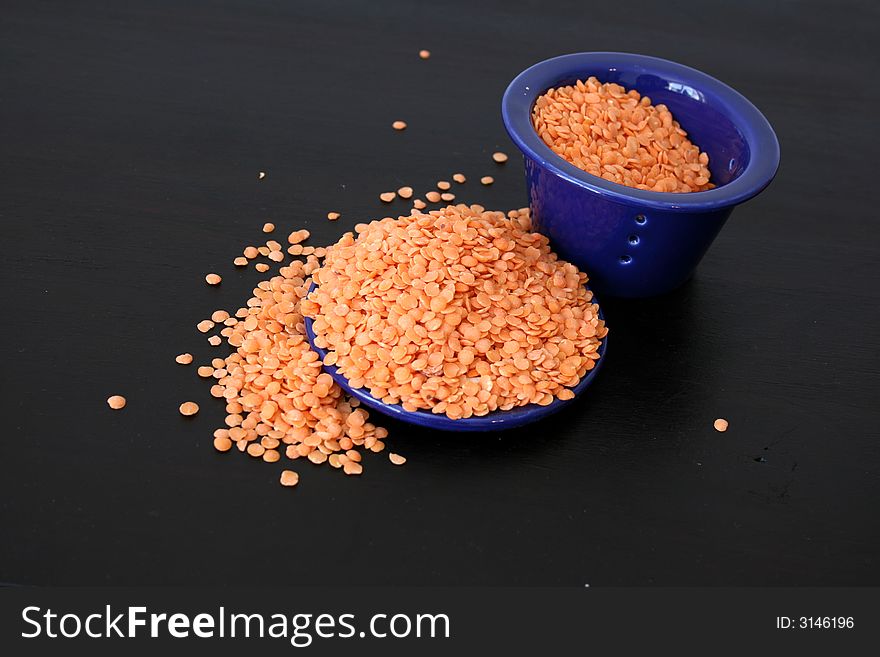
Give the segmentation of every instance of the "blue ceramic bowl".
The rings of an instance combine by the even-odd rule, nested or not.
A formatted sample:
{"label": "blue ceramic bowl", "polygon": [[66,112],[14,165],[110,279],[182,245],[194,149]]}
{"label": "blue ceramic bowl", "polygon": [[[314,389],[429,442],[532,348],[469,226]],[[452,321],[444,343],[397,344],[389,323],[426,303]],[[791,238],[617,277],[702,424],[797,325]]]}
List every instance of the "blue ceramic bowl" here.
{"label": "blue ceramic bowl", "polygon": [[[670,292],[688,279],[735,206],[757,195],[771,182],[779,165],[779,145],[772,127],[758,109],[732,88],[697,70],[662,59],[628,53],[598,52],[566,55],[540,62],[518,75],[507,88],[502,101],[502,117],[508,133],[524,155],[529,201],[536,229],[548,236],[559,255],[583,268],[590,275],[590,285],[600,296],[645,297]],[[540,138],[532,126],[531,112],[536,98],[549,89],[592,76],[647,94],[654,104],[665,104],[698,147],[709,154],[714,190],[689,193],[661,193],[626,187],[586,173],[554,153]]]}
{"label": "blue ceramic bowl", "polygon": [[[558,411],[578,397],[592,382],[605,359],[605,353],[608,339],[606,334],[598,350],[600,357],[596,362],[594,368],[587,373],[572,390],[576,398],[569,400],[554,399],[552,403],[546,406],[531,404],[506,411],[495,411],[483,416],[453,420],[443,414],[435,414],[423,410],[411,412],[396,404],[387,404],[375,398],[364,388],[352,388],[346,378],[333,366],[323,365],[323,370],[328,373],[341,388],[368,407],[381,413],[407,423],[440,430],[476,432],[505,430],[531,423]],[[307,317],[305,321],[306,334],[311,347],[323,361],[327,351],[316,346],[314,340],[313,320]],[[605,319],[600,308],[599,317]],[[313,283],[310,292],[316,288]]]}

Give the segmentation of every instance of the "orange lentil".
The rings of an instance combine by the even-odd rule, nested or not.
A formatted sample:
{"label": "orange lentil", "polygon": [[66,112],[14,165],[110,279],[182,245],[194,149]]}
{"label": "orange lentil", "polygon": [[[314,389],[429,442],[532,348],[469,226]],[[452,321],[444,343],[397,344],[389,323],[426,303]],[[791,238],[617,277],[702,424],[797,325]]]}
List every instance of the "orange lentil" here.
{"label": "orange lentil", "polygon": [[650,98],[614,83],[602,83],[594,76],[571,85],[551,89],[537,99],[532,112],[533,127],[541,139],[558,155],[588,173],[622,185],[653,191],[682,193],[707,190],[714,187],[708,167],[709,157],[689,140],[686,133],[664,104],[653,105]]}
{"label": "orange lentil", "polygon": [[423,49],[419,51],[419,57],[424,60],[430,58],[431,54],[429,50]]}
{"label": "orange lentil", "polygon": [[459,173],[455,173],[452,177],[455,182],[458,183],[464,183],[466,182],[466,178],[463,174]]}
{"label": "orange lentil", "polygon": [[[318,287],[302,303],[302,313],[314,320],[315,344],[324,350],[353,387],[368,389],[372,397],[413,410],[424,409],[458,419],[535,403],[545,405],[579,381],[596,363],[599,347],[607,331],[586,286],[587,276],[551,252],[547,238],[532,231],[528,208],[507,213],[485,211],[481,206],[457,205],[395,219],[388,218],[361,225],[328,249],[323,265],[311,274]],[[359,441],[365,421],[359,408],[347,417],[348,436]],[[377,453],[386,447],[373,430],[368,449]],[[417,324],[409,311],[432,315]],[[359,332],[349,321],[374,329]],[[351,471],[350,459],[340,459],[344,470]],[[534,362],[525,356],[535,352]]]}
{"label": "orange lentil", "polygon": [[222,280],[221,276],[217,274],[213,273],[208,273],[205,277],[206,282],[210,285],[215,285],[219,284]]}
{"label": "orange lentil", "polygon": [[240,267],[242,266],[246,266],[248,263],[248,259],[245,257],[237,257],[233,260],[233,264]]}
{"label": "orange lentil", "polygon": [[455,198],[455,194],[446,192],[440,195],[442,201],[449,202],[453,201]]}
{"label": "orange lentil", "polygon": [[280,482],[282,486],[288,487],[292,487],[297,485],[299,481],[299,476],[296,472],[289,470],[283,470],[280,476]]}
{"label": "orange lentil", "polygon": [[280,454],[277,450],[273,449],[266,449],[262,456],[262,457],[265,462],[272,463],[277,462],[280,458]]}
{"label": "orange lentil", "polygon": [[119,410],[126,406],[127,401],[126,398],[120,395],[113,395],[108,398],[107,402],[110,408],[114,410]]}
{"label": "orange lentil", "polygon": [[256,247],[252,246],[249,246],[244,249],[243,254],[247,259],[253,259],[257,257],[259,253]]}
{"label": "orange lentil", "polygon": [[284,257],[283,253],[280,251],[271,251],[267,257],[272,261],[277,263],[283,261]]}
{"label": "orange lentil", "polygon": [[331,221],[334,221],[339,219],[341,215],[337,212],[328,212],[327,215],[327,219]]}
{"label": "orange lentil", "polygon": [[266,450],[261,444],[257,443],[251,443],[247,446],[246,450],[249,455],[256,458],[262,457]]}
{"label": "orange lentil", "polygon": [[713,425],[715,430],[719,432],[725,432],[729,426],[729,422],[725,419],[719,418],[714,421]]}
{"label": "orange lentil", "polygon": [[226,321],[230,316],[228,312],[224,310],[216,310],[211,316],[211,320],[216,323],[221,323]]}
{"label": "orange lentil", "polygon": [[265,233],[270,233],[274,231],[275,230],[275,226],[274,224],[270,222],[265,222],[261,230]]}
{"label": "orange lentil", "polygon": [[481,184],[488,186],[494,183],[494,178],[491,176],[485,176],[480,179]]}
{"label": "orange lentil", "polygon": [[270,268],[269,264],[263,263],[258,263],[256,264],[255,265],[255,269],[259,272],[263,273],[269,270]]}
{"label": "orange lentil", "polygon": [[437,188],[444,191],[449,190],[451,187],[451,183],[447,181],[438,181],[436,184]]}
{"label": "orange lentil", "polygon": [[188,401],[181,404],[179,408],[180,413],[185,416],[190,416],[194,415],[199,412],[199,407],[197,403],[190,401]]}
{"label": "orange lentil", "polygon": [[380,200],[386,203],[390,203],[394,200],[396,196],[396,192],[384,192],[379,195]]}
{"label": "orange lentil", "polygon": [[413,202],[413,207],[416,209],[423,209],[426,207],[426,203],[420,199],[415,199]]}
{"label": "orange lentil", "polygon": [[183,353],[177,356],[176,356],[175,360],[178,364],[187,365],[193,362],[193,358],[192,354],[188,353]]}
{"label": "orange lentil", "polygon": [[212,346],[218,346],[220,345],[222,341],[220,337],[215,335],[216,336],[210,336],[208,339],[208,343]]}
{"label": "orange lentil", "polygon": [[430,191],[425,194],[426,198],[429,202],[436,203],[440,201],[441,199],[440,193],[435,191]]}
{"label": "orange lentil", "polygon": [[406,463],[407,459],[404,457],[395,453],[391,452],[389,455],[389,460],[395,465],[402,465]]}
{"label": "orange lentil", "polygon": [[200,332],[205,333],[211,330],[215,325],[214,321],[208,320],[203,320],[197,324],[197,328]]}
{"label": "orange lentil", "polygon": [[216,450],[222,452],[229,451],[232,447],[232,442],[228,436],[221,436],[219,437],[215,437],[213,444]]}
{"label": "orange lentil", "polygon": [[397,189],[397,195],[404,199],[408,199],[412,197],[413,193],[412,187],[405,186]]}
{"label": "orange lentil", "polygon": [[407,125],[405,121],[399,120],[395,120],[392,124],[393,129],[396,130],[401,131],[405,129],[406,129]]}
{"label": "orange lentil", "polygon": [[508,156],[502,152],[496,152],[492,154],[492,158],[495,162],[500,164],[505,162],[508,160]]}
{"label": "orange lentil", "polygon": [[214,368],[210,366],[200,366],[197,370],[198,376],[204,378],[208,378],[212,376],[214,371]]}

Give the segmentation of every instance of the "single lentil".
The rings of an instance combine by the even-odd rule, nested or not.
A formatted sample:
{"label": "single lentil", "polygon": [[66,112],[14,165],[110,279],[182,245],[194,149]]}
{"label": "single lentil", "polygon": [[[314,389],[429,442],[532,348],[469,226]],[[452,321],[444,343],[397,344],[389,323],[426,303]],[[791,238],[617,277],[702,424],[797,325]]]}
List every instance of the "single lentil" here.
{"label": "single lentil", "polygon": [[464,183],[466,182],[466,178],[463,174],[459,173],[455,173],[452,177],[455,182],[460,183]]}
{"label": "single lentil", "polygon": [[719,432],[726,432],[729,426],[729,422],[723,418],[719,418],[714,421],[713,425],[715,430]]}
{"label": "single lentil", "polygon": [[127,402],[126,398],[120,395],[111,395],[107,400],[109,407],[114,410],[119,410],[125,407]]}
{"label": "single lentil", "polygon": [[262,231],[265,233],[270,233],[274,231],[275,230],[275,226],[272,222],[268,222],[263,224]]}
{"label": "single lentil", "polygon": [[508,156],[502,152],[496,152],[492,154],[492,158],[495,162],[500,164],[505,162],[508,160]]}
{"label": "single lentil", "polygon": [[183,353],[177,356],[176,356],[175,360],[178,364],[187,365],[193,362],[193,358],[192,354],[188,353]]}
{"label": "single lentil", "polygon": [[419,57],[424,60],[430,58],[431,54],[429,50],[424,49],[419,51]]}
{"label": "single lentil", "polygon": [[399,131],[406,129],[407,125],[405,121],[399,120],[395,120],[392,124],[393,129]]}
{"label": "single lentil", "polygon": [[395,465],[402,465],[406,463],[407,459],[404,457],[395,453],[391,452],[389,455],[389,460]]}
{"label": "single lentil", "polygon": [[222,279],[218,274],[214,273],[210,273],[205,276],[206,282],[210,285],[216,285],[220,283]]}
{"label": "single lentil", "polygon": [[384,192],[379,195],[380,200],[386,203],[390,203],[394,200],[396,196],[396,192]]}
{"label": "single lentil", "polygon": [[283,470],[280,476],[280,482],[282,486],[288,487],[292,487],[297,485],[299,481],[299,476],[296,472],[289,470]]}
{"label": "single lentil", "polygon": [[481,184],[488,186],[494,183],[494,178],[491,176],[485,176],[480,179]]}
{"label": "single lentil", "polygon": [[199,407],[197,403],[190,401],[188,401],[181,404],[179,408],[180,413],[185,416],[190,416],[194,415],[199,412]]}
{"label": "single lentil", "polygon": [[413,191],[412,187],[405,186],[397,189],[397,195],[404,199],[410,199],[413,195]]}
{"label": "single lentil", "polygon": [[340,213],[336,212],[328,212],[327,215],[327,219],[331,221],[334,221],[339,219],[340,217]]}

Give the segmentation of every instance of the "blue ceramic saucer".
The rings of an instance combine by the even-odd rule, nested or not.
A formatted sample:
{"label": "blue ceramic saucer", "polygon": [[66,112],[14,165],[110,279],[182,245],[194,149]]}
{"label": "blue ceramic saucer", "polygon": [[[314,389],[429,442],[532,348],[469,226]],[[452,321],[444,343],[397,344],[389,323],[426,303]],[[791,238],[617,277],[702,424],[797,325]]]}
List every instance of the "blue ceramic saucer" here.
{"label": "blue ceramic saucer", "polygon": [[[598,351],[600,355],[593,369],[586,374],[572,390],[575,396],[572,400],[555,400],[547,406],[531,404],[506,411],[497,410],[486,415],[452,420],[444,414],[436,414],[423,410],[412,412],[404,410],[399,404],[387,404],[373,397],[366,388],[352,388],[346,378],[338,372],[338,367],[323,365],[324,369],[342,389],[371,409],[404,422],[440,430],[477,432],[496,431],[522,426],[531,423],[556,412],[575,400],[591,384],[605,359],[608,337],[603,338]],[[307,317],[305,321],[306,334],[312,348],[323,361],[327,351],[316,346],[312,319]],[[599,315],[600,319],[605,319],[600,307]],[[313,282],[310,292],[316,288]]]}

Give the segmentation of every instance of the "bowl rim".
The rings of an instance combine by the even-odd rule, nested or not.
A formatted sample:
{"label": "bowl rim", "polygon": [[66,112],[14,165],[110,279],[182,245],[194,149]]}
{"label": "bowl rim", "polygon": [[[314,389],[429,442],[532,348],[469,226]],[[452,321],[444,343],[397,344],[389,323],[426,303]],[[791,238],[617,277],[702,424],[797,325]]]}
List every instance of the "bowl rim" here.
{"label": "bowl rim", "polygon": [[[502,119],[508,134],[523,154],[558,176],[578,186],[615,201],[666,211],[703,212],[729,207],[744,202],[761,192],[772,180],[778,169],[780,154],[778,138],[768,120],[750,101],[731,87],[701,71],[675,62],[651,56],[631,53],[602,51],[566,54],[541,61],[524,70],[511,81],[502,97]],[[699,91],[709,92],[722,102],[724,110],[748,144],[750,151],[749,162],[742,174],[729,183],[707,191],[680,193],[642,190],[611,182],[582,170],[555,153],[544,143],[532,126],[531,113],[534,100],[573,68],[591,65],[611,65],[615,68],[641,69],[645,72],[673,76]]]}

